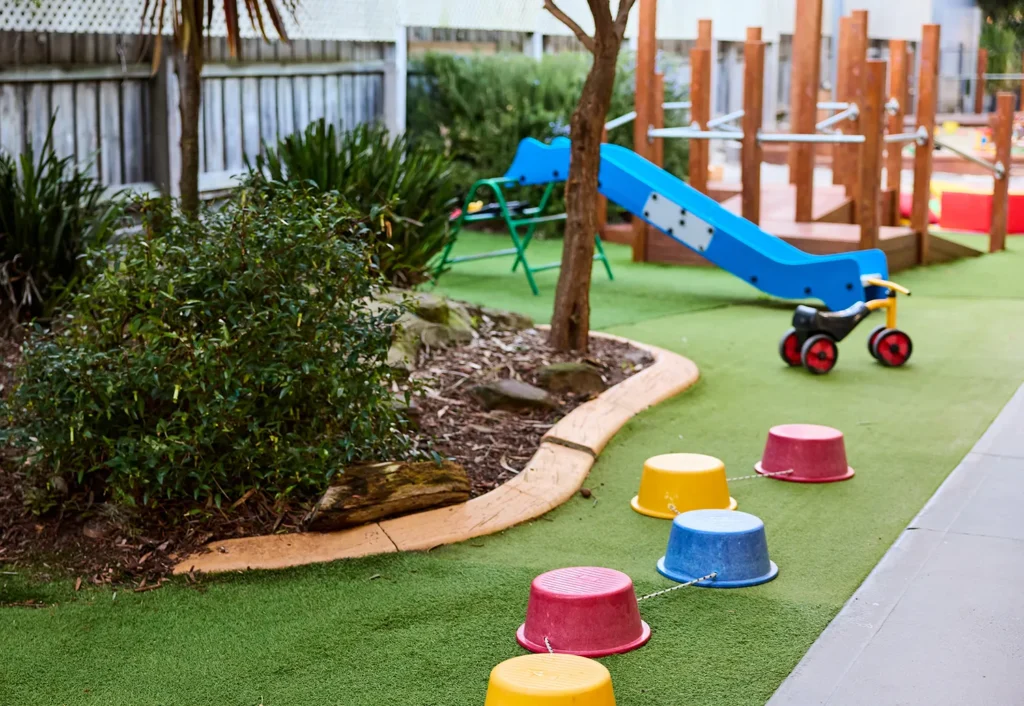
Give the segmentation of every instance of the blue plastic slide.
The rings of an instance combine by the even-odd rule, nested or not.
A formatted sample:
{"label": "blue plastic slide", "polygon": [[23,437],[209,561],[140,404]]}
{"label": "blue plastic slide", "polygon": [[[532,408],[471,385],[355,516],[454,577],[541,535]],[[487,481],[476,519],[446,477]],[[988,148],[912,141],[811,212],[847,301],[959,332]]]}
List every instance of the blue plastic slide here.
{"label": "blue plastic slide", "polygon": [[[679,243],[699,253],[713,263],[770,295],[787,299],[818,299],[835,312],[855,303],[885,296],[878,288],[862,285],[862,276],[889,278],[885,253],[877,249],[822,256],[809,254],[764,231],[749,221],[727,210],[716,202],[627,148],[606,144],[601,147],[599,190],[605,197],[644,220]],[[511,166],[505,176],[525,185],[565,180],[568,175],[570,144],[567,138],[556,138],[551,145],[529,138],[521,142]]]}

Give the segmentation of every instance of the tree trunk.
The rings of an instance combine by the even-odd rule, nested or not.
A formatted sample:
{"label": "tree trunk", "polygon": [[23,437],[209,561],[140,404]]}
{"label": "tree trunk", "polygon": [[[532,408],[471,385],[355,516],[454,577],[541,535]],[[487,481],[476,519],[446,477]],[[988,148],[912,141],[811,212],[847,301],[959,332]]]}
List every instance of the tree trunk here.
{"label": "tree trunk", "polygon": [[588,347],[590,306],[589,297],[594,251],[594,237],[597,229],[598,181],[601,142],[605,119],[610,106],[616,71],[619,40],[598,36],[595,41],[594,60],[583,88],[579,102],[572,116],[570,129],[571,147],[570,167],[565,192],[567,216],[561,265],[550,332],[550,342],[557,351],[586,351]]}
{"label": "tree trunk", "polygon": [[200,168],[199,149],[199,128],[201,97],[201,79],[200,75],[201,61],[196,51],[185,52],[179,49],[176,59],[176,70],[179,86],[179,102],[181,129],[180,148],[181,152],[180,207],[185,214],[195,218],[199,209],[199,189],[198,184]]}

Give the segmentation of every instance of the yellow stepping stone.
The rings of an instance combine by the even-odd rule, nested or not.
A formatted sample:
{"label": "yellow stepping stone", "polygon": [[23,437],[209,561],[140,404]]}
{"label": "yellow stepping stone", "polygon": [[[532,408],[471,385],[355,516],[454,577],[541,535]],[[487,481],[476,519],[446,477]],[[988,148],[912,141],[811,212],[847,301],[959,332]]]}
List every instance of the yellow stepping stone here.
{"label": "yellow stepping stone", "polygon": [[616,706],[610,674],[604,666],[595,661],[574,655],[541,653],[512,658],[494,667],[491,673],[485,702],[485,706]]}
{"label": "yellow stepping stone", "polygon": [[647,460],[644,465],[638,495],[631,500],[632,509],[642,514],[663,519],[672,519],[678,514],[692,510],[705,509],[735,510],[737,506],[735,499],[730,498],[724,462],[709,455],[686,453],[673,453],[655,456]]}

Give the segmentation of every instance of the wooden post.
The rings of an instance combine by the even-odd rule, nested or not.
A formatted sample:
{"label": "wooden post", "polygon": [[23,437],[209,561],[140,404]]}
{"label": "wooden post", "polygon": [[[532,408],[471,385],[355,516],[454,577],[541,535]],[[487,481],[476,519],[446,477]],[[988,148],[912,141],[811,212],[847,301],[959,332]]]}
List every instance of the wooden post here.
{"label": "wooden post", "polygon": [[[851,12],[850,46],[848,86],[848,100],[862,108],[864,97],[865,65],[867,58],[868,30],[868,14],[865,9]],[[858,171],[857,167],[860,151],[857,144],[846,145],[847,156],[844,165],[847,176],[844,182],[848,196],[858,201]],[[860,116],[844,122],[843,132],[849,134],[860,134]],[[855,221],[858,216],[857,208],[853,210]]]}
{"label": "wooden post", "polygon": [[[634,124],[634,151],[641,156],[650,159],[652,155],[652,148],[648,136],[653,117],[654,82],[656,51],[656,18],[657,0],[638,0],[640,4],[636,72],[636,87],[634,108],[637,114]],[[634,262],[646,261],[647,239],[647,224],[639,218],[633,218],[633,245],[632,258]]]}
{"label": "wooden post", "polygon": [[981,48],[978,51],[975,86],[974,107],[974,113],[979,114],[983,113],[985,92],[985,80],[984,75],[986,71],[988,60],[988,54],[987,49]]}
{"label": "wooden post", "polygon": [[[1020,89],[1020,105],[1019,110],[1024,111],[1024,79],[1022,79]],[[1021,59],[1021,63],[1022,71],[1024,71],[1024,53],[1022,53]]]}
{"label": "wooden post", "polygon": [[[691,70],[691,85],[690,89],[691,105],[691,119],[703,130],[710,117],[710,71],[711,51],[706,49],[694,49],[690,50]],[[706,140],[690,140],[689,151],[690,186],[703,193],[707,193],[709,146]]]}
{"label": "wooden post", "polygon": [[[608,203],[607,198],[599,193],[597,203],[597,232],[604,240],[605,236],[605,228],[607,224],[607,219]],[[601,144],[607,143],[608,137],[606,128],[602,133]]]}
{"label": "wooden post", "polygon": [[762,27],[748,27],[746,31],[746,41],[762,41]]}
{"label": "wooden post", "polygon": [[[796,133],[812,134],[816,132],[815,126],[821,58],[822,0],[796,0],[796,25],[793,43],[793,58],[791,110],[795,110],[791,131]],[[795,150],[794,164],[796,192],[796,209],[795,220],[800,223],[813,221],[813,177],[815,157],[815,145],[798,143],[791,146],[791,150]]]}
{"label": "wooden post", "polygon": [[926,145],[916,145],[914,165],[914,191],[911,223],[918,236],[918,264],[926,264],[930,258],[929,207],[937,95],[939,62],[940,26],[935,24],[923,25],[920,47],[919,74],[917,86],[917,126],[927,133]]}
{"label": "wooden post", "polygon": [[698,19],[698,34],[695,47],[699,49],[706,49],[710,50],[712,47],[712,19]]}
{"label": "wooden post", "polygon": [[[742,166],[742,216],[755,224],[759,223],[761,186],[760,177],[762,157],[762,149],[757,137],[762,125],[763,113],[764,71],[765,45],[760,39],[760,28],[750,28],[747,34],[748,39],[744,46],[744,116],[742,120],[743,137],[741,162]],[[752,29],[756,29],[756,39],[751,39]]]}
{"label": "wooden post", "polygon": [[[849,81],[853,20],[849,17],[841,17],[839,24],[839,30],[836,84],[836,100],[842,102],[849,101],[850,86]],[[848,175],[850,151],[847,145],[837,144],[832,147],[832,184],[837,185],[848,183]]]}
{"label": "wooden post", "polygon": [[[890,52],[889,75],[889,95],[897,100],[899,104],[895,112],[888,117],[888,133],[893,134],[904,133],[904,122],[908,90],[908,62],[907,44],[905,40],[890,40],[889,45]],[[886,145],[886,189],[892,193],[892,211],[887,219],[892,226],[899,222],[899,203],[901,186],[902,154],[905,143],[895,143]]]}
{"label": "wooden post", "polygon": [[[664,74],[660,72],[654,74],[653,89],[652,122],[652,126],[657,129],[665,127],[664,118]],[[654,138],[651,145],[651,154],[650,161],[660,167],[664,167],[664,138]]]}
{"label": "wooden post", "polygon": [[881,60],[866,61],[865,81],[860,124],[865,141],[862,145],[859,173],[859,199],[857,203],[860,228],[860,249],[879,248],[880,205],[882,154],[884,145],[886,76],[886,62]]}
{"label": "wooden post", "polygon": [[1004,169],[1002,177],[995,174],[992,203],[989,252],[996,252],[1004,249],[1008,225],[1008,197],[1009,179],[1012,157],[1012,138],[1015,98],[1013,92],[998,92],[997,97],[997,112],[994,119],[993,133],[996,152],[996,162],[1002,164]]}

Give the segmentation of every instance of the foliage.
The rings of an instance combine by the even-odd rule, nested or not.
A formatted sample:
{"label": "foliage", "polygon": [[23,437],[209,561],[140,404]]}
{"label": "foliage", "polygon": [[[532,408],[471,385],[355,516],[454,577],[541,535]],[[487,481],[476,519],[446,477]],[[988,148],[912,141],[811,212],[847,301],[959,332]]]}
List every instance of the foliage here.
{"label": "foliage", "polygon": [[[529,137],[545,140],[568,133],[570,117],[575,109],[591,62],[590,54],[564,53],[544,56],[540,61],[518,54],[466,57],[428,53],[412,70],[408,100],[408,129],[414,141],[446,151],[455,162],[454,179],[463,192],[477,179],[505,174],[520,140]],[[620,59],[609,119],[632,111],[634,102],[634,73],[632,64]],[[688,170],[688,143],[684,140],[666,140],[664,146],[665,168],[682,177]],[[609,133],[609,142],[633,148],[633,129],[631,123]],[[666,101],[685,100],[685,88],[666,81]]]}
{"label": "foliage", "polygon": [[385,361],[397,312],[372,309],[366,298],[381,281],[366,250],[358,244],[387,213],[360,216],[336,195],[286,189],[275,195],[243,189],[238,200],[196,222],[176,213],[168,201],[146,204],[142,233],[121,243],[119,254],[75,296],[62,332],[37,332],[25,343],[16,385],[2,409],[8,423],[3,436],[17,448],[27,450],[26,467],[37,479],[58,475],[76,487],[86,487],[115,500],[156,506],[159,500],[185,498],[223,503],[254,488],[283,495],[316,489],[349,462],[407,454],[412,443],[390,393],[395,374]]}
{"label": "foliage", "polygon": [[[980,39],[980,46],[988,50],[988,59],[985,71],[989,73],[1017,73],[1021,67],[1021,54],[1019,47],[1018,35],[1013,28],[1003,23],[995,22],[985,22],[982,26],[982,31]],[[1020,82],[1007,80],[990,80],[985,83],[986,92],[993,92],[1003,90],[1014,90]]]}
{"label": "foliage", "polygon": [[249,175],[252,182],[273,190],[283,183],[306,183],[323,192],[336,192],[359,211],[368,212],[373,208],[388,205],[393,209],[393,219],[384,238],[374,244],[382,274],[394,284],[405,287],[422,281],[426,275],[428,262],[449,242],[448,216],[455,204],[455,187],[451,179],[451,161],[438,150],[427,144],[410,146],[404,137],[392,138],[385,127],[378,125],[362,125],[339,136],[333,127],[320,120],[309,125],[304,132],[291,135],[259,157]]}
{"label": "foliage", "polygon": [[38,158],[31,144],[17,159],[0,151],[0,328],[7,329],[29,319],[48,316],[82,274],[80,258],[86,249],[104,245],[111,236],[123,209],[120,198],[104,199],[102,185],[75,166],[73,157],[59,157],[53,147],[52,118]]}

